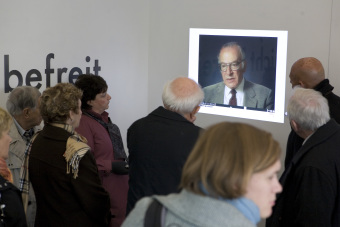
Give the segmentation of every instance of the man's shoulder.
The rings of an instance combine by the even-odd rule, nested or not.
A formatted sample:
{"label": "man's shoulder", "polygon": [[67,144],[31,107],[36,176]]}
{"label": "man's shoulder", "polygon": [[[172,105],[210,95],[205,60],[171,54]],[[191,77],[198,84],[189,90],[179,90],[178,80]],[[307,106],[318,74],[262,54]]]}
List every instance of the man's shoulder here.
{"label": "man's shoulder", "polygon": [[338,149],[340,145],[340,126],[334,120],[330,120],[327,124],[319,128],[307,141],[300,150],[302,150],[298,152],[304,152],[310,163],[324,163],[325,167],[329,165],[326,163],[335,162],[340,163],[340,157],[338,154]]}
{"label": "man's shoulder", "polygon": [[157,130],[158,126],[163,128],[167,126],[173,128],[178,127],[191,128],[194,130],[200,130],[201,128],[193,123],[190,122],[183,117],[177,113],[167,110],[164,108],[160,111],[156,111],[156,110],[152,112],[146,116],[137,120],[131,124],[131,125],[128,129],[128,131],[139,130],[137,129],[146,130],[150,128],[148,127],[152,127],[152,130]]}
{"label": "man's shoulder", "polygon": [[217,88],[224,87],[224,83],[223,82],[219,82],[219,83],[214,84],[204,87],[203,90],[204,92],[208,92],[216,89]]}
{"label": "man's shoulder", "polygon": [[257,91],[260,91],[268,93],[271,92],[271,89],[263,85],[256,83],[246,80],[245,79],[244,90],[248,90],[247,89],[251,88]]}

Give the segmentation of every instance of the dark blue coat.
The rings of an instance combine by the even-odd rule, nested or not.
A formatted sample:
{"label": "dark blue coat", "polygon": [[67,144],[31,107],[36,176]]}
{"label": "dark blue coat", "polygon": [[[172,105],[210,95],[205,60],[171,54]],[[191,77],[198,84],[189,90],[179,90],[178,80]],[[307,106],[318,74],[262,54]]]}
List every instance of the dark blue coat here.
{"label": "dark blue coat", "polygon": [[179,114],[168,110],[162,107],[159,107],[147,116],[134,122],[129,128],[127,134],[127,144],[129,151],[129,161],[130,165],[129,174],[129,185],[127,209],[127,214],[131,211],[137,201],[144,196],[159,195],[165,195],[179,191],[179,185],[183,166],[197,139],[199,134],[200,128],[189,121]]}

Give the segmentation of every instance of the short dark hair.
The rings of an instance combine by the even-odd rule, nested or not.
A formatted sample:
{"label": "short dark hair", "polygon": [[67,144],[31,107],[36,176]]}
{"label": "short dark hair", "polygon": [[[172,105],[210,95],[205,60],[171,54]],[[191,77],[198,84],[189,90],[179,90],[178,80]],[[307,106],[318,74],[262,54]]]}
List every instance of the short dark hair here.
{"label": "short dark hair", "polygon": [[83,95],[81,100],[82,102],[82,106],[81,104],[82,109],[92,109],[92,105],[91,107],[87,102],[95,99],[97,94],[99,94],[107,91],[108,87],[106,82],[101,76],[90,74],[81,74],[77,79],[74,85],[83,91]]}

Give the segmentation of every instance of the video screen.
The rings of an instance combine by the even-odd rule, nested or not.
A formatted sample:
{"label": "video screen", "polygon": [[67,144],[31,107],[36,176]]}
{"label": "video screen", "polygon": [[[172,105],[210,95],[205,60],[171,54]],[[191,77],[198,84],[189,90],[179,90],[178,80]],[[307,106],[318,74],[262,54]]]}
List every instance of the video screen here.
{"label": "video screen", "polygon": [[199,112],[202,113],[220,115],[281,123],[285,122],[284,121],[285,84],[286,78],[286,64],[288,31],[255,30],[213,29],[208,29],[190,28],[189,53],[189,77],[199,83],[204,90],[205,96]]}

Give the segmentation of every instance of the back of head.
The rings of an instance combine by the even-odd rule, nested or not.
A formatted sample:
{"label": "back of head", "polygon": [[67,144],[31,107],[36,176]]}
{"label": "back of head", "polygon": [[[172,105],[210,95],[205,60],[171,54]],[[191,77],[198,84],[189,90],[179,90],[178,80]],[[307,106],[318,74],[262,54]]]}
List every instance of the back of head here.
{"label": "back of head", "polygon": [[186,162],[183,169],[181,183],[181,187],[198,194],[203,194],[202,187],[207,191],[210,196],[228,198],[238,198],[246,193],[246,189],[252,174],[263,171],[273,165],[280,157],[280,148],[278,142],[274,140],[271,134],[267,132],[246,124],[240,123],[223,122],[212,126],[201,134]]}
{"label": "back of head", "polygon": [[302,129],[315,131],[318,128],[327,123],[330,119],[328,101],[321,94],[321,93],[312,89],[295,88],[291,97],[288,102],[287,111],[290,120],[294,120]]}
{"label": "back of head", "polygon": [[6,107],[9,113],[13,116],[15,116],[20,115],[25,108],[29,108],[33,109],[37,107],[38,103],[38,100],[41,94],[37,88],[29,86],[21,86],[14,89],[13,89],[11,93],[9,94],[8,99],[6,103]]}
{"label": "back of head", "polygon": [[12,122],[12,118],[8,112],[1,108],[0,109],[0,138],[2,137],[2,133],[8,130],[9,130],[10,126]]}
{"label": "back of head", "polygon": [[191,112],[203,101],[204,95],[203,91],[197,83],[191,79],[184,77],[179,77],[167,83],[164,87],[162,97],[163,103],[166,109],[182,114],[186,114]]}
{"label": "back of head", "polygon": [[306,88],[313,88],[325,79],[325,72],[321,62],[317,59],[313,57],[306,57],[300,59],[293,64],[290,75],[291,79],[300,81],[303,83],[303,87]]}
{"label": "back of head", "polygon": [[96,95],[107,91],[108,87],[108,86],[105,80],[100,76],[95,75],[91,74],[83,74],[78,77],[74,85],[83,91],[83,95],[81,100],[82,102],[82,109],[90,109],[92,108],[87,102],[96,98]]}
{"label": "back of head", "polygon": [[41,94],[40,110],[42,117],[45,123],[65,123],[69,116],[70,110],[78,114],[78,100],[80,100],[82,96],[82,91],[70,83],[60,83],[52,87],[48,88]]}

